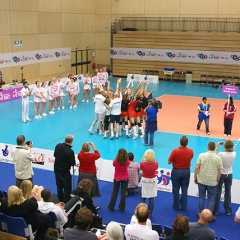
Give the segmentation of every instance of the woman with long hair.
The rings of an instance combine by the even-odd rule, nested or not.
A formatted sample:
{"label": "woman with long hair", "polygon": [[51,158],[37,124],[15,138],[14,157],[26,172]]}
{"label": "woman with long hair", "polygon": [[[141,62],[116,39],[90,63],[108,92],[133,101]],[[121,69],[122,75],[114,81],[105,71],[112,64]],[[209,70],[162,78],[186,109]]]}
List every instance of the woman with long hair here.
{"label": "woman with long hair", "polygon": [[225,104],[223,108],[224,114],[224,136],[231,136],[232,127],[234,116],[235,111],[236,113],[236,107],[233,101],[233,99],[230,95],[230,97],[228,97],[228,101]]}
{"label": "woman with long hair", "polygon": [[32,183],[30,180],[23,180],[20,185],[20,188],[22,192],[23,197],[26,199],[30,199],[40,201],[42,201],[41,194],[41,192],[44,188],[41,186],[35,185],[33,188]]}
{"label": "woman with long hair", "polygon": [[[98,184],[97,175],[97,170],[95,162],[96,161],[100,158],[100,154],[96,148],[94,142],[90,143],[86,142],[87,143],[83,143],[82,148],[78,155],[79,165],[80,163],[79,170],[79,175],[78,182],[79,182],[83,179],[89,179],[93,184],[90,195],[91,195],[93,202],[95,197],[99,197],[101,196]],[[90,154],[90,150],[91,146],[94,152]],[[100,207],[96,206],[97,210],[98,209]]]}
{"label": "woman with long hair", "polygon": [[147,198],[149,199],[149,203],[148,207],[150,212],[150,214],[152,214],[154,207],[154,199],[157,195],[157,180],[156,175],[158,167],[158,163],[155,158],[155,154],[153,150],[149,149],[144,154],[142,158],[142,162],[140,164],[140,170],[142,170],[141,184],[142,186],[141,198],[140,202],[145,203],[145,202]]}
{"label": "woman with long hair", "polygon": [[[84,87],[83,88],[83,97],[82,102],[89,102],[90,98],[91,82],[91,78],[90,78],[88,73],[86,73],[83,80]],[[85,99],[86,97],[86,92],[87,94],[87,100]]]}
{"label": "woman with long hair", "polygon": [[35,86],[33,91],[34,95],[34,99],[33,100],[35,105],[34,110],[34,117],[35,119],[42,118],[42,116],[40,114],[40,106],[42,98],[42,96],[40,86],[40,82],[38,81],[36,81]]}
{"label": "woman with long hair", "polygon": [[113,190],[111,195],[111,199],[109,204],[108,206],[108,210],[111,211],[114,209],[116,203],[118,192],[121,185],[121,199],[119,205],[120,210],[121,212],[125,210],[126,200],[126,194],[128,183],[128,178],[129,178],[127,169],[130,164],[127,151],[123,148],[120,148],[118,152],[116,157],[113,162],[113,166],[115,167],[114,178]]}
{"label": "woman with long hair", "polygon": [[230,140],[226,140],[224,144],[224,151],[218,153],[219,148],[221,143],[220,142],[216,144],[215,152],[221,157],[222,161],[223,167],[219,181],[217,186],[215,198],[215,204],[213,214],[218,216],[219,212],[220,206],[220,200],[222,191],[223,183],[224,185],[224,190],[225,188],[224,197],[224,208],[227,216],[229,216],[232,214],[231,197],[232,176],[232,165],[236,157],[236,153],[234,150],[234,145],[232,141]]}
{"label": "woman with long hair", "polygon": [[38,205],[37,201],[33,201],[29,199],[25,199],[22,194],[22,192],[18,187],[14,186],[10,186],[8,190],[8,197],[2,199],[0,207],[0,212],[1,212],[9,216],[16,217],[22,217],[25,221],[27,225],[31,225],[32,226],[32,230],[33,232],[37,231],[36,235],[34,239],[37,240],[44,240],[45,235],[47,231],[50,226],[50,216],[44,214],[40,214],[36,213],[37,208],[38,210]]}

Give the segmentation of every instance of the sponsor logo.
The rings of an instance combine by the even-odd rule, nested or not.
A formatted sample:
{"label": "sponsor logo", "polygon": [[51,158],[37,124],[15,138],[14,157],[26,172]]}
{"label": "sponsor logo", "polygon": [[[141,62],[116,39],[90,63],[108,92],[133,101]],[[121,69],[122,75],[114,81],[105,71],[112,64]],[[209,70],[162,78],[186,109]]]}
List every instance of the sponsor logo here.
{"label": "sponsor logo", "polygon": [[9,151],[8,148],[10,146],[7,145],[6,144],[4,149],[2,149],[2,155],[5,157],[9,155]]}
{"label": "sponsor logo", "polygon": [[203,60],[208,58],[208,56],[201,53],[200,53],[196,55],[198,56],[198,57]]}

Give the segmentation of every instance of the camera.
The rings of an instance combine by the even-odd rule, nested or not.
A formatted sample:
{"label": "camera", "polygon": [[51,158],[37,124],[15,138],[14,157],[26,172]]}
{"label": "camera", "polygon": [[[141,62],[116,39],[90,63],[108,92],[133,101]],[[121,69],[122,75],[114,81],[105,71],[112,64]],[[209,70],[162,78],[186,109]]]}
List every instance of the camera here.
{"label": "camera", "polygon": [[90,142],[87,143],[91,146],[92,146],[92,143]]}
{"label": "camera", "polygon": [[222,145],[225,143],[221,142],[218,144]]}
{"label": "camera", "polygon": [[33,144],[33,142],[31,141],[27,141],[26,144],[27,145]]}

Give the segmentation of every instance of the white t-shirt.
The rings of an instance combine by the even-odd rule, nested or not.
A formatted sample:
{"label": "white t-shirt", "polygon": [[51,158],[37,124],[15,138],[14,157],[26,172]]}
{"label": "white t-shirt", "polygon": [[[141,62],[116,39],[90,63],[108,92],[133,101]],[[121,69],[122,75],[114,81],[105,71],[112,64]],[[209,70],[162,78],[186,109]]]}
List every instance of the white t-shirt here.
{"label": "white t-shirt", "polygon": [[115,98],[111,101],[109,105],[111,108],[111,115],[120,115],[121,113],[122,95],[121,97],[121,94],[119,98]]}
{"label": "white t-shirt", "polygon": [[36,95],[36,94],[41,96],[41,88],[36,86],[35,86],[33,91],[34,95],[34,100],[33,101],[37,103],[41,102],[42,98],[41,98],[37,96]]}
{"label": "white t-shirt", "polygon": [[[131,225],[139,223],[138,222],[138,221],[135,215],[133,215],[130,222]],[[149,219],[147,219],[147,223],[145,224],[150,228],[148,229],[152,229],[152,227],[151,220]]]}
{"label": "white t-shirt", "polygon": [[233,162],[236,157],[236,152],[234,151],[232,152],[220,152],[217,154],[221,157],[223,165],[222,172],[222,174],[231,174],[232,172],[232,166]]}
{"label": "white t-shirt", "polygon": [[149,229],[150,228],[146,225],[141,225],[137,223],[138,224],[130,225],[131,224],[127,225],[126,224],[125,233],[126,240],[138,239],[145,240],[159,240],[159,236],[157,232],[153,230]]}
{"label": "white t-shirt", "polygon": [[109,109],[105,106],[104,105],[103,111],[107,117],[108,115],[109,117],[111,110]]}
{"label": "white t-shirt", "polygon": [[29,88],[27,88],[23,87],[21,90],[22,101],[26,103],[29,102],[29,96],[28,96],[24,98],[23,96],[29,93],[30,92]]}
{"label": "white t-shirt", "polygon": [[97,94],[94,99],[95,107],[95,113],[99,114],[103,114],[104,112],[104,102],[106,98],[100,94]]}
{"label": "white t-shirt", "polygon": [[91,89],[91,78],[89,77],[84,78],[84,82],[83,80],[84,85],[84,89],[86,90]]}

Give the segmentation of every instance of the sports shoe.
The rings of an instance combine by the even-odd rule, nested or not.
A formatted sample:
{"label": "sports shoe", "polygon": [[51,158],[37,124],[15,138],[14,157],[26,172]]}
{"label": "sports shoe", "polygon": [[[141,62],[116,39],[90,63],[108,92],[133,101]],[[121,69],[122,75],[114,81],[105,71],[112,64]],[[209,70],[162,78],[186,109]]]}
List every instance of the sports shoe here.
{"label": "sports shoe", "polygon": [[71,105],[69,109],[72,109],[72,107]]}
{"label": "sports shoe", "polygon": [[105,139],[108,137],[106,136],[101,137],[104,139]]}
{"label": "sports shoe", "polygon": [[45,113],[43,113],[42,116],[46,117],[48,115]]}
{"label": "sports shoe", "polygon": [[133,136],[133,140],[137,139],[138,135],[139,134],[137,134]]}
{"label": "sports shoe", "polygon": [[74,105],[73,108],[76,108],[77,106],[78,105]]}
{"label": "sports shoe", "polygon": [[62,106],[62,110],[66,109],[64,108],[66,107]]}
{"label": "sports shoe", "polygon": [[103,135],[103,132],[101,131],[99,131],[99,135]]}
{"label": "sports shoe", "polygon": [[37,116],[40,118],[42,118],[42,116],[40,115]]}
{"label": "sports shoe", "polygon": [[218,216],[220,214],[217,212],[213,212],[214,215]]}
{"label": "sports shoe", "polygon": [[53,112],[52,110],[52,114],[55,114],[54,110]]}
{"label": "sports shoe", "polygon": [[39,119],[39,117],[37,115],[33,118],[38,119]]}
{"label": "sports shoe", "polygon": [[135,194],[140,190],[138,189],[133,189],[132,192],[134,194]]}
{"label": "sports shoe", "polygon": [[153,145],[150,145],[150,148],[153,148]]}
{"label": "sports shoe", "polygon": [[31,122],[32,120],[28,118],[29,119],[26,119],[27,122]]}
{"label": "sports shoe", "polygon": [[211,219],[209,222],[213,222],[216,221],[216,217],[211,216],[213,217]]}
{"label": "sports shoe", "polygon": [[113,140],[114,138],[114,136],[112,136],[111,135],[110,140]]}
{"label": "sports shoe", "polygon": [[26,120],[22,120],[23,123],[27,123],[27,121]]}
{"label": "sports shoe", "polygon": [[55,108],[53,108],[52,111],[55,111]]}
{"label": "sports shoe", "polygon": [[148,143],[143,142],[142,145],[147,146],[148,146]]}
{"label": "sports shoe", "polygon": [[92,129],[90,129],[87,131],[91,134],[93,134],[93,133]]}
{"label": "sports shoe", "polygon": [[129,133],[128,135],[126,135],[127,138],[131,138],[130,137]]}
{"label": "sports shoe", "polygon": [[58,107],[57,110],[60,110],[60,107]]}
{"label": "sports shoe", "polygon": [[225,214],[228,216],[232,216],[230,215],[233,213],[229,212]]}
{"label": "sports shoe", "polygon": [[89,100],[86,100],[86,102],[89,102]]}
{"label": "sports shoe", "polygon": [[141,133],[140,138],[144,138],[144,134],[142,134]]}
{"label": "sports shoe", "polygon": [[85,102],[84,98],[81,102],[83,102],[81,103]]}
{"label": "sports shoe", "polygon": [[210,132],[207,132],[207,135],[210,135]]}
{"label": "sports shoe", "polygon": [[119,132],[119,136],[122,136],[122,132]]}
{"label": "sports shoe", "polygon": [[228,136],[226,135],[228,134],[224,134],[224,137]]}

